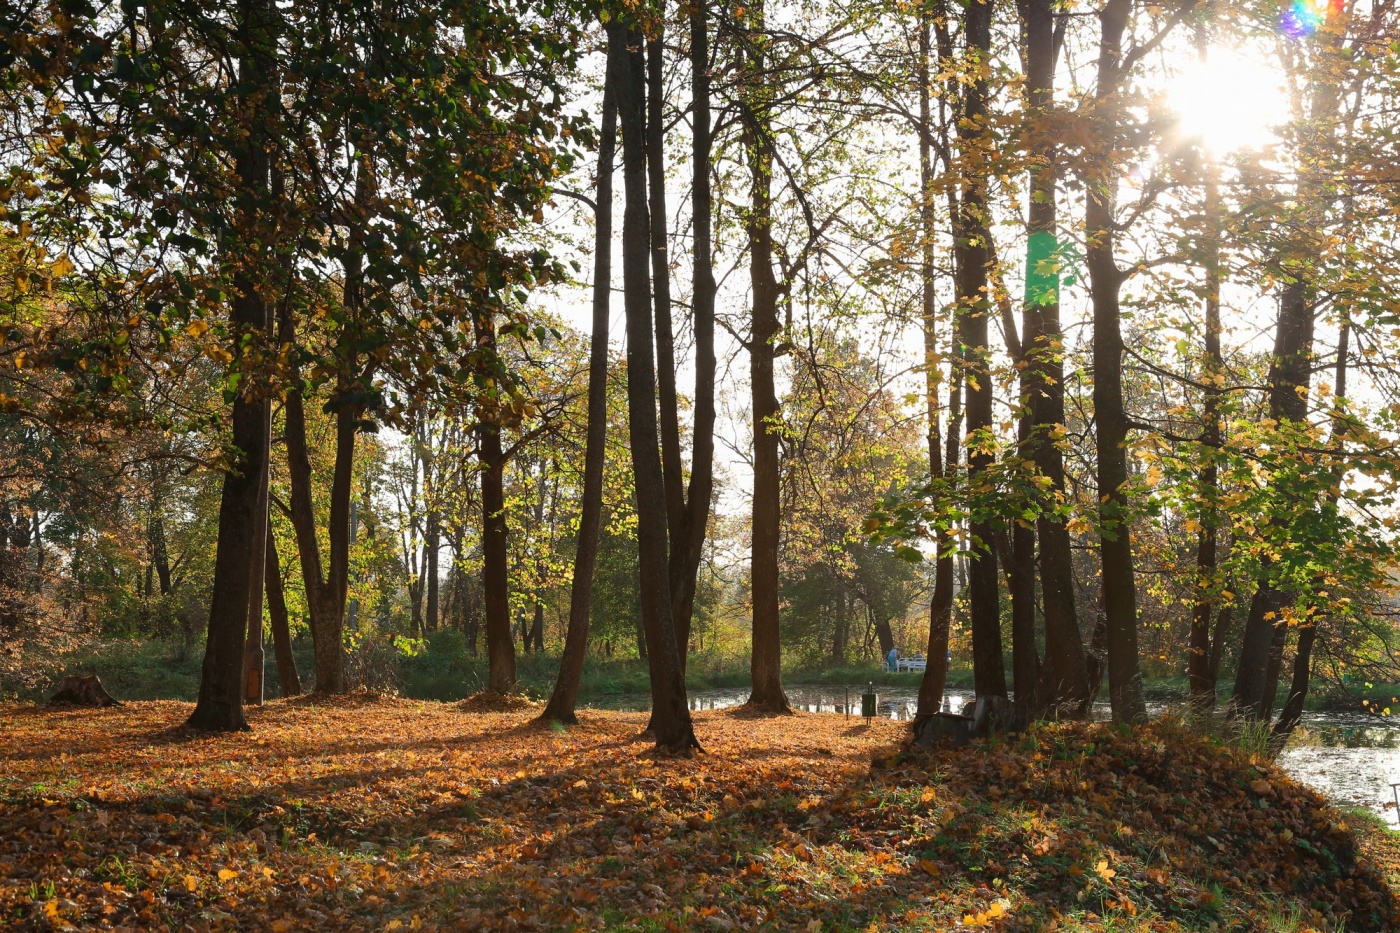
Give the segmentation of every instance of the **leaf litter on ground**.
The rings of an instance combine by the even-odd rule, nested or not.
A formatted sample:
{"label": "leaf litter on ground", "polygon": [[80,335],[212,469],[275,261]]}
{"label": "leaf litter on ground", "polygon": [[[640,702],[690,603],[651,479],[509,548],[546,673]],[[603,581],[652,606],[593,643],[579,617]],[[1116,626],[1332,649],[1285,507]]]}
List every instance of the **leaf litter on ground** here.
{"label": "leaf litter on ground", "polygon": [[704,755],[659,759],[640,735],[646,714],[585,711],[582,725],[566,729],[534,723],[539,707],[507,709],[360,697],[327,702],[279,701],[250,712],[254,732],[223,737],[186,731],[187,704],[154,701],[94,712],[0,705],[0,924],[20,929],[523,930],[883,930],[1276,929],[1279,916],[1296,920],[1289,929],[1399,929],[1400,847],[1268,766],[1166,723],[1135,731],[1090,724],[1042,725],[1023,737],[953,749],[908,748],[906,724],[816,714],[751,719],[716,711],[695,714]]}

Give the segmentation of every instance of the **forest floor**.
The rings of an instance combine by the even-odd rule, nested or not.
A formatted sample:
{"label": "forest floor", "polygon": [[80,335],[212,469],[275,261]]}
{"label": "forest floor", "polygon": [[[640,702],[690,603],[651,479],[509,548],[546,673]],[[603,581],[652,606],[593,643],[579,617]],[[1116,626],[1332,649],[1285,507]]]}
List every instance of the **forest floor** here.
{"label": "forest floor", "polygon": [[588,711],[581,726],[565,730],[532,723],[538,707],[481,713],[482,706],[350,697],[336,702],[278,701],[251,712],[252,733],[216,737],[183,730],[188,704],[147,701],[99,711],[56,710],[19,703],[0,704],[0,926],[8,929],[527,930],[943,930],[966,927],[1013,930],[1400,929],[1400,838],[1360,815],[1344,813],[1269,767],[1164,723],[1136,732],[1098,725],[1043,726],[1016,740],[976,743],[964,750],[900,751],[906,726],[819,714],[757,719],[732,711],[697,714],[696,732],[707,753],[684,759],[658,757],[638,734],[644,715]]}

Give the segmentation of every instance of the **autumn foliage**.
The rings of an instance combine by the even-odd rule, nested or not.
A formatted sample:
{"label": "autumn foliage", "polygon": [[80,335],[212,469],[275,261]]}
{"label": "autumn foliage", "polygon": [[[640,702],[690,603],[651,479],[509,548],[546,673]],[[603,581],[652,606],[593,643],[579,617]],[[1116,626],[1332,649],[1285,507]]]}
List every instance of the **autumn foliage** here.
{"label": "autumn foliage", "polygon": [[184,731],[185,703],[133,703],[118,709],[77,712],[13,704],[0,711],[0,916],[14,928],[357,930],[466,929],[947,929],[959,924],[997,929],[1270,929],[1270,918],[1290,914],[1324,929],[1381,930],[1400,920],[1400,905],[1347,818],[1280,773],[1164,724],[1136,732],[1089,725],[1045,726],[1019,740],[947,750],[900,752],[904,727],[815,714],[764,720],[699,712],[695,730],[709,754],[659,761],[641,736],[640,714],[589,712],[582,726],[565,731],[536,725],[533,710],[472,714],[459,706],[351,697],[333,702],[279,701],[251,713],[254,736],[212,736]]}

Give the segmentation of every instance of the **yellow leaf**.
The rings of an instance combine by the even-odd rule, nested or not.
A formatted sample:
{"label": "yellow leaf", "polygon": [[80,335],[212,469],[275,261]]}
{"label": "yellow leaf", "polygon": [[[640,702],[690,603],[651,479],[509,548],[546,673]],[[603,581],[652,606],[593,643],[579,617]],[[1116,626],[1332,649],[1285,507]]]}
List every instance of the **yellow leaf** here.
{"label": "yellow leaf", "polygon": [[1109,881],[1116,876],[1116,871],[1109,868],[1107,860],[1100,860],[1095,867],[1095,871],[1105,882]]}
{"label": "yellow leaf", "polygon": [[231,880],[237,876],[237,872],[233,870],[225,868],[220,870],[217,877],[222,882],[226,882]]}
{"label": "yellow leaf", "polygon": [[43,910],[44,915],[51,920],[55,919],[58,914],[58,903],[53,900],[49,900],[44,903]]}
{"label": "yellow leaf", "polygon": [[400,920],[395,919],[389,922],[384,929],[387,933],[401,929],[404,926]]}
{"label": "yellow leaf", "polygon": [[277,919],[272,922],[270,926],[272,933],[288,933],[292,928],[292,921],[285,919]]}
{"label": "yellow leaf", "polygon": [[198,879],[193,874],[188,874],[184,876],[184,883],[186,888],[189,892],[193,892],[196,890],[198,883]]}

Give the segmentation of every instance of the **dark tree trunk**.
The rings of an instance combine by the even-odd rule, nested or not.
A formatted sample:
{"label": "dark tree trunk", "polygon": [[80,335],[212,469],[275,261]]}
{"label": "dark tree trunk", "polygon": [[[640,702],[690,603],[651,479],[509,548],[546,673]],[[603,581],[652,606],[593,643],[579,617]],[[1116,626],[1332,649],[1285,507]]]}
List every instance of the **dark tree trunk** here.
{"label": "dark tree trunk", "polygon": [[[1297,278],[1284,288],[1269,376],[1269,417],[1281,424],[1302,422],[1307,416],[1314,328],[1314,303],[1310,284],[1299,270],[1292,270]],[[1258,587],[1251,602],[1241,646],[1241,651],[1232,698],[1234,711],[1250,719],[1268,718],[1274,699],[1268,692],[1271,683],[1276,684],[1278,670],[1275,647],[1287,630],[1284,612],[1286,594],[1270,580],[1269,568],[1272,562],[1265,557]]]}
{"label": "dark tree trunk", "polygon": [[168,547],[164,530],[163,517],[158,510],[152,518],[150,531],[152,554],[152,564],[158,585],[160,595],[164,596],[170,593],[172,586],[172,573],[169,561]]}
{"label": "dark tree trunk", "polygon": [[328,534],[329,552],[323,564],[314,510],[313,484],[302,395],[299,390],[288,391],[285,412],[285,427],[290,483],[290,516],[296,536],[312,636],[316,693],[324,695],[345,693],[348,689],[342,649],[345,606],[348,589],[349,514],[355,442],[355,424],[360,414],[359,409],[344,405],[336,411],[336,452],[332,476]]}
{"label": "dark tree trunk", "polygon": [[[1058,47],[1052,0],[1020,0],[1027,85],[1027,101],[1032,121],[1030,191],[1028,214],[1027,281],[1023,348],[1026,358],[1026,382],[1033,427],[1031,450],[1038,474],[1051,480],[1047,495],[1057,502],[1065,496],[1064,456],[1056,438],[1065,421],[1064,400],[1063,340],[1059,302],[1060,265],[1057,206],[1058,156],[1049,124]],[[1038,705],[1062,715],[1081,716],[1088,715],[1088,676],[1074,593],[1070,535],[1063,519],[1046,508],[1036,520],[1046,655],[1041,670]]]}
{"label": "dark tree trunk", "polygon": [[[921,209],[922,243],[921,296],[925,358],[925,379],[930,479],[941,478],[951,488],[957,477],[962,423],[961,397],[962,387],[961,357],[956,332],[950,333],[949,399],[949,422],[946,437],[946,457],[941,448],[938,390],[942,382],[936,333],[937,299],[934,280],[936,223],[934,193],[932,91],[929,58],[933,50],[930,32],[936,32],[939,71],[950,66],[953,54],[944,5],[939,3],[936,16],[930,16],[927,8],[922,6],[919,23],[920,145]],[[957,543],[950,531],[936,542],[934,581],[930,602],[926,668],[920,683],[915,729],[922,719],[939,711],[948,673],[948,651],[954,595],[954,558]],[[951,81],[946,89],[951,92],[940,99],[940,133],[945,149],[949,140],[946,101],[957,96]],[[947,194],[950,219],[956,226],[958,213],[956,192],[950,187]]]}
{"label": "dark tree trunk", "polygon": [[[505,694],[516,691],[516,654],[512,636],[508,585],[509,563],[504,488],[504,456],[499,425],[484,419],[478,428],[478,456],[481,462],[483,575],[482,581],[488,663],[488,690]],[[488,347],[493,358],[495,345],[494,323],[488,317],[477,323],[477,341]]]}
{"label": "dark tree trunk", "polygon": [[888,657],[890,651],[896,647],[889,619],[876,614],[873,608],[867,606],[881,651],[882,657]]}
{"label": "dark tree trunk", "polygon": [[265,580],[271,632],[273,637],[275,661],[278,675],[280,695],[285,698],[300,695],[302,691],[299,675],[292,649],[288,614],[282,580],[280,560],[276,547],[276,541],[269,523],[265,553]]}
{"label": "dark tree trunk", "polygon": [[847,598],[845,589],[838,578],[835,587],[835,628],[832,646],[831,661],[834,666],[844,665],[845,661],[845,649],[849,636],[849,614]]}
{"label": "dark tree trunk", "polygon": [[[988,265],[990,261],[986,212],[986,148],[991,143],[987,124],[987,77],[982,72],[965,87],[959,131],[959,149],[965,165],[956,247],[958,323],[965,352],[969,444],[967,486],[974,491],[992,464],[993,387],[988,340]],[[999,587],[994,527],[989,522],[975,521],[969,526],[973,544],[969,579],[975,694],[1006,697],[1007,693],[1000,628]],[[973,0],[966,7],[964,24],[969,58],[986,63],[990,53],[991,4],[986,0]]]}
{"label": "dark tree trunk", "polygon": [[576,724],[576,705],[582,669],[587,652],[591,601],[601,525],[603,481],[606,452],[608,354],[611,277],[613,178],[617,124],[615,92],[611,80],[614,70],[610,63],[605,81],[596,196],[594,271],[588,395],[588,412],[582,497],[565,645],[555,686],[541,719]]}
{"label": "dark tree trunk", "polygon": [[[712,266],[711,130],[707,3],[695,2],[690,16],[692,88],[692,277],[696,380],[693,407],[691,474],[681,513],[680,525],[671,529],[670,579],[677,641],[681,652],[682,671],[686,664],[699,570],[707,533],[713,492],[713,470],[716,360],[714,342],[716,286]],[[655,96],[660,97],[658,65],[652,81]],[[668,490],[668,513],[676,495]],[[658,347],[663,329],[658,319]],[[663,460],[667,455],[667,442],[663,439]],[[666,468],[666,476],[679,471]],[[669,346],[669,322],[665,329]]]}
{"label": "dark tree trunk", "polygon": [[[260,380],[243,378],[231,411],[233,467],[225,474],[221,498],[207,642],[197,703],[187,723],[193,728],[232,732],[248,728],[242,707],[243,659],[250,581],[252,577],[260,476],[269,455],[262,414],[263,400],[252,396]],[[264,240],[264,221],[270,206],[270,161],[265,137],[273,125],[265,118],[273,109],[276,95],[272,53],[275,42],[275,8],[265,0],[241,0],[238,7],[239,84],[247,96],[248,129],[244,145],[232,153],[237,182],[235,205],[242,243],[257,244]],[[244,256],[233,282],[235,294],[232,302],[233,348],[238,355],[243,338],[252,336],[255,346],[267,323],[267,305],[260,292],[258,261]]]}
{"label": "dark tree trunk", "polygon": [[265,696],[264,672],[265,660],[263,621],[263,600],[265,584],[266,542],[270,532],[269,513],[269,489],[272,409],[270,399],[265,399],[262,404],[261,418],[266,448],[270,453],[264,460],[258,479],[258,504],[254,519],[253,571],[250,575],[248,599],[248,617],[244,653],[244,704],[262,706]]}
{"label": "dark tree trunk", "polygon": [[609,79],[615,88],[622,139],[625,206],[623,229],[624,300],[627,328],[628,415],[637,511],[641,613],[647,642],[653,701],[651,728],[658,748],[678,752],[698,749],[688,706],[673,618],[669,579],[666,498],[660,455],[656,410],[657,399],[652,344],[653,336],[648,263],[649,244],[646,181],[645,90],[646,82],[640,35],[615,20],[609,24]]}
{"label": "dark tree trunk", "polygon": [[439,588],[439,554],[441,543],[441,515],[434,509],[426,515],[424,572],[425,576],[425,606],[423,624],[423,633],[428,634],[436,631],[440,625]]}
{"label": "dark tree trunk", "polygon": [[1215,614],[1219,509],[1217,505],[1219,489],[1216,456],[1221,444],[1220,409],[1222,390],[1217,381],[1224,373],[1221,345],[1220,288],[1219,198],[1214,165],[1203,151],[1206,231],[1202,246],[1206,288],[1205,309],[1205,351],[1203,416],[1204,424],[1200,441],[1207,459],[1201,471],[1201,513],[1197,544],[1196,581],[1187,663],[1190,703],[1196,709],[1206,713],[1214,707],[1216,698],[1215,673],[1212,669],[1212,620]]}
{"label": "dark tree trunk", "polygon": [[[1310,685],[1311,657],[1317,634],[1318,617],[1314,614],[1302,619],[1298,627],[1298,637],[1289,692],[1284,705],[1271,731],[1270,745],[1275,754],[1283,748],[1299,722]],[[1332,423],[1332,445],[1341,452],[1342,436],[1347,429],[1344,404],[1347,397],[1348,365],[1351,319],[1349,309],[1343,308],[1340,327],[1334,379],[1334,403]],[[1335,509],[1339,498],[1343,470],[1339,468],[1326,499],[1328,509]]]}
{"label": "dark tree trunk", "polygon": [[[1125,277],[1115,262],[1116,165],[1109,140],[1102,140],[1101,162],[1086,187],[1087,263],[1093,309],[1093,396],[1097,436],[1097,470],[1101,547],[1103,600],[1106,625],[1110,700],[1115,721],[1136,723],[1147,719],[1139,661],[1136,601],[1127,486],[1126,444],[1128,431],[1122,384],[1122,343],[1119,293]],[[1117,109],[1123,37],[1133,0],[1109,0],[1100,15],[1102,29],[1099,51],[1097,97],[1101,105]]]}
{"label": "dark tree trunk", "polygon": [[[775,387],[776,342],[780,328],[778,313],[780,290],[773,268],[771,181],[773,154],[765,90],[756,83],[764,81],[765,57],[758,43],[747,49],[751,86],[745,90],[743,137],[750,177],[750,208],[745,220],[752,295],[752,324],[749,344],[754,443],[750,579],[752,610],[751,692],[748,708],[783,714],[792,712],[782,686],[779,581],[781,486],[779,455],[781,413]],[[747,17],[751,29],[764,29],[763,2],[752,3]]]}
{"label": "dark tree trunk", "polygon": [[543,603],[536,602],[528,640],[533,646],[533,651],[538,654],[543,652],[544,646],[544,637],[543,639],[545,611]]}

